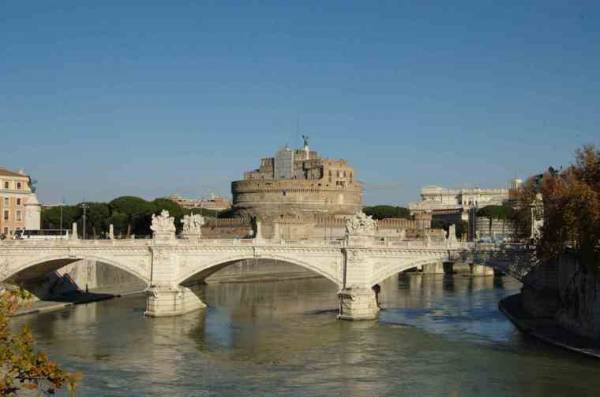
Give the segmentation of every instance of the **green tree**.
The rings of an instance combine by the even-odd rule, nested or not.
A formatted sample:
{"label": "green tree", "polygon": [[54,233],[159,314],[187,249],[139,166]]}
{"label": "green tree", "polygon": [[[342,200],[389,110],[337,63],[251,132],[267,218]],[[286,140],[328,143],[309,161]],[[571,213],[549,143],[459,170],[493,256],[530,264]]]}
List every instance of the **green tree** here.
{"label": "green tree", "polygon": [[456,235],[458,239],[462,239],[464,234],[465,236],[468,232],[468,222],[461,220],[457,222],[451,222],[445,221],[438,219],[433,219],[431,223],[431,229],[442,229],[448,232],[450,226],[453,224],[455,225]]}
{"label": "green tree", "polygon": [[375,206],[368,206],[363,208],[364,213],[371,216],[375,219],[398,218],[411,219],[410,212],[407,208],[397,206],[383,205],[377,205]]}
{"label": "green tree", "polygon": [[0,360],[1,364],[0,383],[0,395],[17,395],[27,391],[31,392],[35,390],[47,395],[53,394],[59,389],[66,387],[73,396],[80,375],[64,371],[44,353],[35,351],[33,336],[27,327],[23,327],[19,332],[11,332],[9,325],[9,318],[17,309],[19,300],[27,297],[26,292],[4,291],[0,293]]}
{"label": "green tree", "polygon": [[[61,206],[55,206],[57,207],[43,208],[41,214],[41,225],[42,229],[59,229],[61,226]],[[81,208],[76,206],[64,205],[62,208],[62,225],[63,229],[71,229],[72,224],[79,221],[82,213]]]}
{"label": "green tree", "polygon": [[108,219],[108,223],[113,225],[114,229],[115,236],[123,236],[127,234],[129,229],[129,219],[128,215],[117,211],[113,211]]}
{"label": "green tree", "polygon": [[138,197],[130,196],[122,196],[111,201],[109,205],[112,214],[116,212],[123,214],[127,217],[127,223],[126,236],[130,236],[132,232],[138,235],[146,235],[150,234],[151,215],[156,211],[154,204]]}
{"label": "green tree", "polygon": [[476,216],[481,217],[485,217],[491,219],[505,220],[510,218],[513,210],[511,206],[505,205],[488,205],[477,210]]}
{"label": "green tree", "polygon": [[[91,235],[95,239],[107,232],[109,223],[108,220],[110,216],[110,207],[105,203],[90,202],[86,203],[87,207],[86,214],[86,232],[91,230]],[[80,224],[82,220],[80,217]],[[81,207],[81,204],[78,206]]]}

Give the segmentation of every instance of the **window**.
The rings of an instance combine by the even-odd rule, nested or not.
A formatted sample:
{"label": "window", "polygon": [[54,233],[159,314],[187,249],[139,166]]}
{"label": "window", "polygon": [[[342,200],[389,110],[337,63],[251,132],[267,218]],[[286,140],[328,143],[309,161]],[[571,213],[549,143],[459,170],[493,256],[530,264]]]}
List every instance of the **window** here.
{"label": "window", "polygon": [[9,220],[9,212],[10,211],[6,210],[4,212],[4,220],[7,221]]}
{"label": "window", "polygon": [[9,189],[9,182],[7,181],[4,182],[4,187],[5,189]]}
{"label": "window", "polygon": [[19,207],[21,204],[21,198],[17,198],[16,203]]}
{"label": "window", "polygon": [[21,182],[17,182],[17,186],[16,184],[18,190],[20,190],[22,186]]}
{"label": "window", "polygon": [[16,220],[18,221],[22,221],[21,211],[19,210],[17,211],[16,212]]}

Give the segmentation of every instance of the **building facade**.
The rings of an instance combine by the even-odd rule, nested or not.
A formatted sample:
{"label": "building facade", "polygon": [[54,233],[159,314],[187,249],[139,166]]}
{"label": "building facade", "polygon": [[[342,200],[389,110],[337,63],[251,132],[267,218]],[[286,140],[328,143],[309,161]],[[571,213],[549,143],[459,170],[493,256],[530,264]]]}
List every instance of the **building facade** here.
{"label": "building facade", "polygon": [[19,230],[39,230],[41,221],[41,207],[36,195],[32,189],[31,178],[22,171],[15,172],[4,168],[0,168],[0,234],[9,237]]}
{"label": "building facade", "polygon": [[357,179],[356,173],[345,160],[333,160],[321,158],[317,152],[310,150],[306,141],[302,149],[281,148],[273,157],[262,158],[258,169],[246,172],[243,180],[232,182],[233,208],[237,216],[248,217],[256,217],[264,221],[272,221],[283,217],[305,219],[320,215],[330,215],[342,217],[354,214],[362,209],[362,185]]}
{"label": "building facade", "polygon": [[194,199],[184,198],[176,194],[172,194],[167,198],[179,204],[182,207],[188,209],[194,209],[199,208],[216,211],[223,211],[227,210],[231,208],[231,202],[223,197],[213,195],[209,198]]}
{"label": "building facade", "polygon": [[502,188],[489,189],[475,188],[450,189],[437,186],[426,186],[421,189],[421,201],[410,203],[409,208],[412,214],[429,213],[435,218],[447,220],[451,222],[461,220],[468,221],[470,209],[484,207],[490,205],[501,205],[509,199],[509,190]]}

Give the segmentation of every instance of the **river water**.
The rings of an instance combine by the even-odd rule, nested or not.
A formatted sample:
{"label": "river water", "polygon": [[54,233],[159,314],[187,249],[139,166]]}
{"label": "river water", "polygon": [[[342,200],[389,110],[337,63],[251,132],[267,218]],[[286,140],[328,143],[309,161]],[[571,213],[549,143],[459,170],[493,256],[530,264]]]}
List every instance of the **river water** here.
{"label": "river water", "polygon": [[325,279],[207,285],[205,295],[209,309],[174,318],[144,319],[145,297],[133,296],[80,306],[65,311],[15,318],[15,325],[29,324],[40,346],[68,369],[82,372],[84,377],[77,394],[81,396],[450,396],[600,396],[600,362],[551,347],[521,335],[497,309],[497,303],[504,296],[518,292],[520,285],[511,278],[403,275],[388,279],[382,285],[381,299],[383,308],[378,321],[348,322],[336,320],[336,287]]}

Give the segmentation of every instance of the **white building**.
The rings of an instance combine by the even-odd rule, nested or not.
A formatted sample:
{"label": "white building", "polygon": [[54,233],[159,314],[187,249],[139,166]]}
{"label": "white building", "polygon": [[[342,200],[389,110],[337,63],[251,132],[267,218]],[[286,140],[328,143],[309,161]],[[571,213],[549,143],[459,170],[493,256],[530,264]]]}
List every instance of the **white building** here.
{"label": "white building", "polygon": [[421,201],[415,202],[409,204],[409,209],[413,214],[425,212],[435,215],[442,215],[446,216],[459,215],[462,220],[468,220],[468,211],[472,208],[480,208],[489,205],[502,205],[509,197],[509,190],[502,188],[489,189],[475,188],[470,188],[450,189],[437,186],[426,186],[421,189]]}

